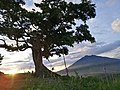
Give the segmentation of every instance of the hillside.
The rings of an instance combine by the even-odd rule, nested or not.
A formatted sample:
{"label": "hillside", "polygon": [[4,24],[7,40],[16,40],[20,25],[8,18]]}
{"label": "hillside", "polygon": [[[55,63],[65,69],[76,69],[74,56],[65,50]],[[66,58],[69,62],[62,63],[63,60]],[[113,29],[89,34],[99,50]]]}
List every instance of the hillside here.
{"label": "hillside", "polygon": [[[86,56],[80,59],[69,67],[68,68],[69,72],[71,75],[75,75],[75,71],[76,72],[80,75],[87,75],[96,74],[111,73],[120,73],[120,59],[116,59],[112,58],[104,57],[92,55],[90,56]],[[62,70],[57,73],[61,74],[65,74],[65,70]]]}

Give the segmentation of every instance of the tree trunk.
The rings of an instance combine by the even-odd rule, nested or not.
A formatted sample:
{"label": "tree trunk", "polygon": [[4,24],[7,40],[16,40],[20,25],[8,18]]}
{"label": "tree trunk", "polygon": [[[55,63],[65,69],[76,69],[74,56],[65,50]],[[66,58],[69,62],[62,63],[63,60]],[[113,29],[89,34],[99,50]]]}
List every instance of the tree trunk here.
{"label": "tree trunk", "polygon": [[43,77],[41,78],[48,77],[54,77],[52,76],[56,77],[61,76],[51,71],[46,67],[43,65],[42,51],[40,45],[38,43],[34,43],[33,46],[32,51],[33,59],[35,67],[35,76],[38,77]]}

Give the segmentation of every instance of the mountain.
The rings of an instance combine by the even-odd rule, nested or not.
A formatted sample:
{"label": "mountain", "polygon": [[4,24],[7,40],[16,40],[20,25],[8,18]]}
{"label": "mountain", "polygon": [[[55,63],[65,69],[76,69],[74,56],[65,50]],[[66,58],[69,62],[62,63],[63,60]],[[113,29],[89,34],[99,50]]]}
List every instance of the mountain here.
{"label": "mountain", "polygon": [[[86,56],[80,59],[69,67],[68,68],[69,74],[71,75],[75,75],[76,72],[78,75],[90,75],[97,74],[112,73],[120,73],[120,59],[111,58],[98,56],[92,55],[90,56]],[[65,74],[65,70],[62,70],[57,73],[61,74]]]}

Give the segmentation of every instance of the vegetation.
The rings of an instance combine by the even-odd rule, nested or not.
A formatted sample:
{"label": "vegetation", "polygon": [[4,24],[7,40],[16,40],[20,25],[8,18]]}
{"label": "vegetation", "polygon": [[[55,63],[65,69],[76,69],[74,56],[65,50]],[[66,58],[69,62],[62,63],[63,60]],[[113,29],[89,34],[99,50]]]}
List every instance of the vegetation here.
{"label": "vegetation", "polygon": [[[0,78],[0,86],[1,90],[120,90],[120,75],[115,75],[101,76],[97,77],[99,76],[94,77],[92,76],[84,77],[80,78],[82,77],[70,77],[54,78],[55,79],[51,78],[45,78],[43,79],[39,78],[35,78],[28,74],[29,75],[25,74],[27,75],[20,75],[5,77],[4,75],[4,78]],[[1,82],[2,80],[2,84]]]}
{"label": "vegetation", "polygon": [[[23,51],[29,48],[32,50],[32,54],[35,67],[35,75],[43,77],[44,76],[57,75],[46,68],[43,64],[43,57],[47,59],[55,54],[60,56],[62,54],[68,54],[68,50],[66,46],[70,46],[73,47],[73,44],[77,42],[78,43],[88,40],[88,41],[93,42],[95,41],[94,37],[90,34],[88,25],[87,25],[86,21],[96,16],[95,9],[95,5],[90,2],[90,0],[82,0],[79,4],[71,2],[67,2],[64,0],[42,0],[40,4],[35,2],[35,6],[39,8],[40,10],[39,12],[34,9],[32,10],[34,11],[28,11],[22,8],[21,6],[25,4],[22,0],[0,0],[0,35],[2,36],[6,36],[7,38],[7,42],[5,38],[0,39],[3,43],[0,44],[0,47],[3,48],[7,49],[9,51]],[[11,40],[12,43],[7,43],[8,40]],[[79,25],[76,24],[76,21],[79,21]]]}
{"label": "vegetation", "polygon": [[1,64],[2,59],[3,61],[3,57],[0,53],[0,66]]}

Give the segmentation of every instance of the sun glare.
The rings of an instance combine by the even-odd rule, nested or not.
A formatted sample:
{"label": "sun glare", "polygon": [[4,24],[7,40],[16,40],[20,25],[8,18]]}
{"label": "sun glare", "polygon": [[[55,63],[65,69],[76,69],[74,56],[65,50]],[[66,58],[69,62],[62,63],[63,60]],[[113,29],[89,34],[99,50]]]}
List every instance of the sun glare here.
{"label": "sun glare", "polygon": [[7,73],[13,75],[17,74],[17,70],[11,70]]}

